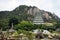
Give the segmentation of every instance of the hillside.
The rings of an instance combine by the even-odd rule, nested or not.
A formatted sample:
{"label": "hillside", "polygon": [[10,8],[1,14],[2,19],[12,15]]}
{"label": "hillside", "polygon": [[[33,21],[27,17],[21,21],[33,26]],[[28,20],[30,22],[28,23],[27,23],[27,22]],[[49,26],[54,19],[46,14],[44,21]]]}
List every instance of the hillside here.
{"label": "hillside", "polygon": [[33,21],[37,13],[41,13],[41,16],[45,24],[45,22],[46,22],[50,23],[48,22],[54,22],[59,20],[59,17],[52,13],[47,11],[41,10],[38,8],[34,6],[32,7],[33,6],[20,5],[20,6],[11,11],[0,11],[0,26],[4,24],[8,25],[9,19],[13,18],[17,18],[19,22],[23,20],[26,20]]}

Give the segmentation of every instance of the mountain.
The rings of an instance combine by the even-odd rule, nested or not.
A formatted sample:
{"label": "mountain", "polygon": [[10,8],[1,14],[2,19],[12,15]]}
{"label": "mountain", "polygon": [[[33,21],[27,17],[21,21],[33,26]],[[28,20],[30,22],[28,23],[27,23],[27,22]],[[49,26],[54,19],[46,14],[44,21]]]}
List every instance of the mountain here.
{"label": "mountain", "polygon": [[[59,21],[60,20],[59,17],[52,13],[47,11],[41,10],[38,8],[34,6],[32,6],[20,5],[20,6],[11,11],[0,11],[0,24],[8,23],[6,25],[8,24],[9,20],[9,19],[13,18],[17,18],[19,22],[23,20],[28,20],[33,22],[37,20],[38,21],[39,19],[39,22],[41,17],[41,20],[45,23],[46,22],[50,23],[48,22],[52,22]],[[38,19],[35,18],[38,17]],[[39,18],[38,16],[39,14]]]}

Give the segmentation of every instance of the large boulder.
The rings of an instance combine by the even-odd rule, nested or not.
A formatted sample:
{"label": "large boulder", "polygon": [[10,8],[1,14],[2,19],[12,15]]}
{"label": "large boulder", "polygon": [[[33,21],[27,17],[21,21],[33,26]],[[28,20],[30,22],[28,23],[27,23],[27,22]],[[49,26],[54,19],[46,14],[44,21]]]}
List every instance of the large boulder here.
{"label": "large boulder", "polygon": [[43,30],[43,34],[45,34],[50,35],[51,33],[47,30]]}
{"label": "large boulder", "polygon": [[60,28],[55,30],[58,32],[60,32]]}
{"label": "large boulder", "polygon": [[38,32],[40,33],[37,33],[35,37],[40,39],[44,38],[44,36],[42,32]]}

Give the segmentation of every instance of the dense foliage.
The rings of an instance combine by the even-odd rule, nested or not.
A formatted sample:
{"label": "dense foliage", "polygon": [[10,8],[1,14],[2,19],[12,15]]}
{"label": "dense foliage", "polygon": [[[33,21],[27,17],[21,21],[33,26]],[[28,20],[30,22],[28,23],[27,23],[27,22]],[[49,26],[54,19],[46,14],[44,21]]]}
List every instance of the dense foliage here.
{"label": "dense foliage", "polygon": [[14,28],[17,30],[19,29],[29,31],[33,30],[34,25],[33,24],[32,22],[28,21],[23,21],[18,24],[16,25],[15,26]]}

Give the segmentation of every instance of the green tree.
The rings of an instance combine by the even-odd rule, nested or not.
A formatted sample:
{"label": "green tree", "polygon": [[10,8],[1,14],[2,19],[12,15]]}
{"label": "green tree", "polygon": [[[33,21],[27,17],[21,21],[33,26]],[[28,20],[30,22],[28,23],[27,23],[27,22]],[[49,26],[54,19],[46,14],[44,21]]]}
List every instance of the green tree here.
{"label": "green tree", "polygon": [[7,21],[5,20],[0,20],[0,29],[5,30],[8,28],[8,19]]}
{"label": "green tree", "polygon": [[33,24],[32,22],[28,21],[24,21],[20,22],[20,24],[15,25],[15,29],[19,30],[18,29],[29,31],[32,30],[34,25]]}
{"label": "green tree", "polygon": [[9,19],[9,26],[13,26],[12,25],[13,22],[13,25],[18,24],[18,19],[14,17],[14,18]]}

